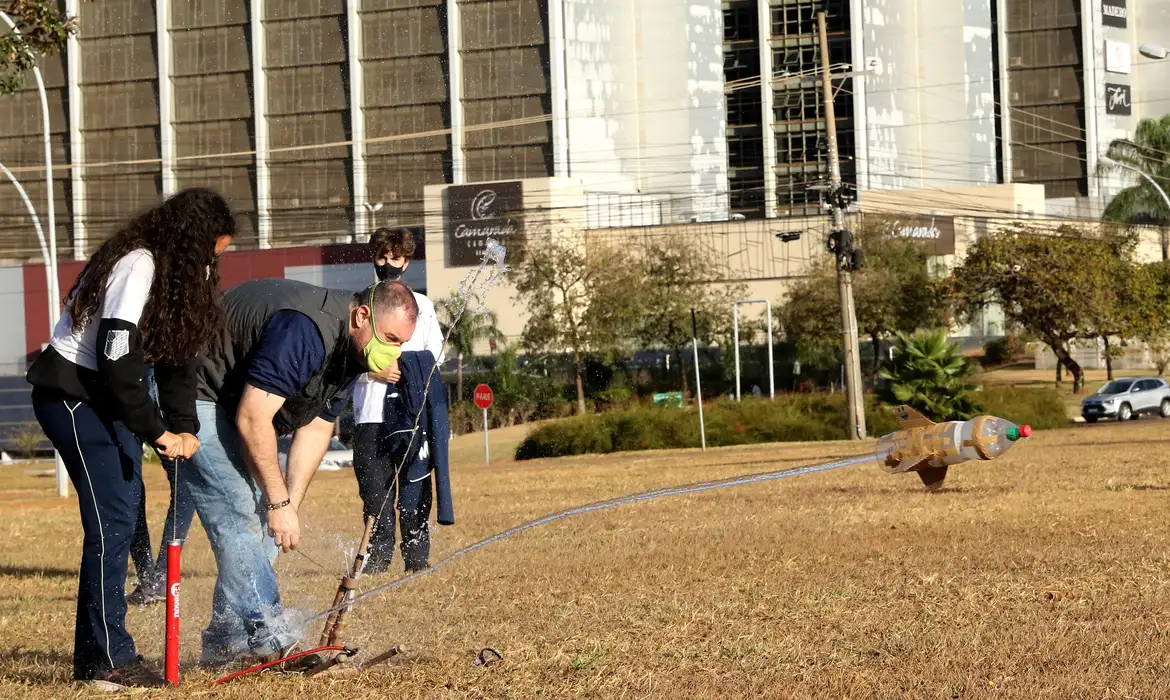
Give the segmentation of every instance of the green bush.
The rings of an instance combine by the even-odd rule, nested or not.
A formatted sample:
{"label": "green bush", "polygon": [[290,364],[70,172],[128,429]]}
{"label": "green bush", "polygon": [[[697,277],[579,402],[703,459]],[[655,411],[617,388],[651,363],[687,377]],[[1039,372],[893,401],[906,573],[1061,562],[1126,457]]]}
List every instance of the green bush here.
{"label": "green bush", "polygon": [[1048,430],[1068,427],[1069,421],[1067,411],[1060,394],[1055,389],[1041,388],[994,387],[986,389],[979,394],[986,413],[1010,420],[1018,424],[1028,424],[1037,430]]}
{"label": "green bush", "polygon": [[878,397],[889,406],[909,405],[930,419],[937,421],[966,420],[980,412],[981,408],[974,399],[973,393],[976,387],[969,382],[974,370],[965,357],[958,353],[958,344],[947,340],[946,332],[942,330],[920,330],[911,335],[899,333],[893,359],[883,363],[879,375],[884,381],[878,390]]}
{"label": "green bush", "polygon": [[[700,447],[697,410],[645,405],[607,413],[578,416],[548,423],[532,431],[517,449],[516,459],[520,460],[581,454],[658,449]],[[767,399],[744,398],[742,402],[723,400],[704,402],[704,414],[708,446],[720,446],[774,442],[844,440],[848,434],[844,397],[840,395],[779,395],[773,403]],[[891,414],[871,401],[867,407],[867,421],[870,431],[890,432],[897,426]]]}
{"label": "green bush", "polygon": [[[697,410],[645,405],[613,412],[572,417],[547,423],[533,430],[517,449],[515,459],[520,460],[609,452],[700,447]],[[776,442],[805,442],[847,439],[848,421],[844,398],[841,394],[790,394],[777,396],[776,400],[745,398],[740,402],[721,400],[703,403],[707,443],[711,447]],[[1065,427],[1067,419],[1060,396],[1052,389],[993,388],[980,393],[980,398],[988,413],[1042,430]],[[866,407],[867,432],[872,438],[894,431],[899,425],[890,410],[870,398]]]}
{"label": "green bush", "polygon": [[1008,335],[987,342],[984,346],[983,364],[990,366],[997,366],[1011,363],[1023,357],[1026,353],[1026,341],[1023,337],[1016,335]]}

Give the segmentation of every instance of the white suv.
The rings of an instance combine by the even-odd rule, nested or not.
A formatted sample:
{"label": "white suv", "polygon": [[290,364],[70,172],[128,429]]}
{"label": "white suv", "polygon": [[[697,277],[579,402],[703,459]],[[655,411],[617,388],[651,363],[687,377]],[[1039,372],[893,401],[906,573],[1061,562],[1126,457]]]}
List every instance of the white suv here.
{"label": "white suv", "polygon": [[1092,423],[1103,417],[1112,417],[1120,421],[1135,419],[1142,414],[1157,414],[1164,418],[1170,418],[1170,387],[1165,380],[1159,377],[1139,377],[1118,379],[1108,383],[1095,394],[1085,398],[1082,402],[1082,415],[1087,422]]}

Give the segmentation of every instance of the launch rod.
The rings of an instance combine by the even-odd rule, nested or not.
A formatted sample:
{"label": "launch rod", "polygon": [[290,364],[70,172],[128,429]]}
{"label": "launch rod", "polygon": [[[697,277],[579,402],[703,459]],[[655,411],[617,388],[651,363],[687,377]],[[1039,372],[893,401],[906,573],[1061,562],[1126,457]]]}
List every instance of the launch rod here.
{"label": "launch rod", "polygon": [[362,539],[356,554],[351,564],[351,568],[347,575],[343,577],[336,592],[331,612],[327,620],[319,642],[319,646],[335,646],[340,644],[344,627],[344,618],[349,609],[348,605],[342,604],[351,597],[364,568],[365,561],[368,556],[368,549],[377,518],[368,515]]}

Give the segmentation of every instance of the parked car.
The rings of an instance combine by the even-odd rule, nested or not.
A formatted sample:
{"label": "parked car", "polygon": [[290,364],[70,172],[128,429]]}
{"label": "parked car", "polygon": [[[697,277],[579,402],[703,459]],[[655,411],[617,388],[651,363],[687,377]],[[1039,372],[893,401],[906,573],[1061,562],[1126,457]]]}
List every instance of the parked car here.
{"label": "parked car", "polygon": [[[329,447],[319,467],[319,471],[337,471],[345,467],[352,467],[353,459],[353,450],[347,447],[336,438],[332,438]],[[286,469],[287,456],[292,440],[291,436],[278,437],[278,460],[282,470]]]}
{"label": "parked car", "polygon": [[1115,418],[1119,421],[1135,419],[1142,414],[1157,414],[1164,418],[1170,418],[1170,387],[1164,379],[1157,377],[1137,377],[1131,378],[1117,379],[1108,383],[1096,393],[1082,400],[1082,415],[1087,422],[1093,423],[1102,418]]}

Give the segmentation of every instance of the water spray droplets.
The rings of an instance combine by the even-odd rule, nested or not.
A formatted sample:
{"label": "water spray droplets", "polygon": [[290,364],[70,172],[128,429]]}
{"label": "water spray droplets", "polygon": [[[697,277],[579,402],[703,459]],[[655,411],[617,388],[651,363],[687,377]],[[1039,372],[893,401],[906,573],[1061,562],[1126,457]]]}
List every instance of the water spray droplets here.
{"label": "water spray droplets", "polygon": [[[452,319],[453,328],[467,310],[473,298],[478,301],[478,314],[485,318],[490,311],[484,301],[490,288],[506,273],[510,270],[505,263],[507,251],[505,246],[493,239],[488,239],[481,255],[481,263],[466,277],[462,281],[448,306]],[[480,279],[486,269],[487,276]]]}

